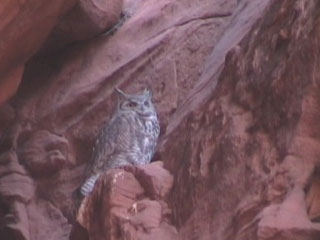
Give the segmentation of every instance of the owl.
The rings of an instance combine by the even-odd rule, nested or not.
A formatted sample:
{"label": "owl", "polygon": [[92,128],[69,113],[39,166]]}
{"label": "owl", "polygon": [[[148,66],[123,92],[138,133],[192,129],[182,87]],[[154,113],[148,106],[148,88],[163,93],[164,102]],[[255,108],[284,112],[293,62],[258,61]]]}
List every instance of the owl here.
{"label": "owl", "polygon": [[83,196],[87,196],[93,189],[96,181],[102,173],[110,169],[120,167],[126,165],[133,165],[146,164],[150,162],[154,153],[160,131],[160,128],[157,115],[151,99],[152,97],[150,90],[145,89],[143,93],[139,95],[133,95],[127,94],[117,88],[116,91],[120,96],[120,100],[111,120],[101,129],[96,140],[93,152],[93,157],[89,169],[89,177],[82,186],[80,191]]}

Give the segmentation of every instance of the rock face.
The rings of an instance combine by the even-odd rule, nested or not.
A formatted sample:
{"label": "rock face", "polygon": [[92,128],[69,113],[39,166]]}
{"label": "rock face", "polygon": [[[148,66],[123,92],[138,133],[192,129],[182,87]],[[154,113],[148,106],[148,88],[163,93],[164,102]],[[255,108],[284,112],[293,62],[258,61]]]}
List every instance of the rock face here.
{"label": "rock face", "polygon": [[118,23],[122,10],[122,0],[83,0],[78,0],[73,8],[66,14],[63,17],[53,29],[47,41],[42,48],[40,52],[52,53],[67,45],[72,43],[89,39],[94,37],[102,33],[111,28]]}
{"label": "rock face", "polygon": [[[193,111],[189,111],[190,106],[181,107],[177,115],[187,112],[185,118],[180,120],[178,124],[172,121],[173,127],[169,124],[168,129],[174,129],[166,136],[161,151],[166,157],[166,165],[176,179],[171,196],[171,208],[175,210],[176,223],[180,227],[180,234],[183,240],[195,235],[205,239],[318,239],[320,235],[318,222],[314,209],[320,199],[315,196],[318,174],[319,141],[317,132],[318,106],[318,76],[319,53],[318,34],[320,29],[318,16],[314,13],[319,7],[319,2],[296,1],[293,5],[291,1],[273,2],[267,7],[263,16],[255,25],[247,36],[228,53],[223,69],[217,77],[211,77],[209,81],[216,85],[210,97],[200,106],[195,107]],[[194,201],[181,201],[192,197]],[[215,49],[210,58],[213,58]]]}
{"label": "rock face", "polygon": [[58,18],[73,6],[76,0],[60,0],[49,2],[42,0],[33,0],[29,1],[2,1],[0,7],[0,50],[0,84],[1,88],[0,97],[0,105],[15,93],[20,82],[22,75],[25,62],[38,50],[58,20]]}
{"label": "rock face", "polygon": [[0,85],[1,89],[0,94],[0,105],[13,95],[17,89],[21,80],[25,64],[41,47],[46,40],[44,51],[52,53],[60,47],[72,42],[89,39],[115,25],[119,18],[121,11],[122,1],[108,0],[101,1],[95,0],[58,0],[49,2],[42,0],[33,0],[27,1],[24,0],[20,1],[2,1],[0,4],[0,50]]}
{"label": "rock face", "polygon": [[[171,211],[163,200],[168,193],[172,186],[173,179],[169,172],[163,168],[161,162],[155,162],[149,165],[130,168],[126,170],[111,170],[99,179],[92,194],[83,200],[78,213],[77,221],[81,226],[87,230],[88,234],[92,240],[113,239],[173,239],[177,239],[177,231],[175,227],[170,225],[170,219]],[[79,225],[74,225],[73,234],[79,232]],[[78,235],[71,235],[71,239],[79,239]]]}
{"label": "rock face", "polygon": [[[125,0],[120,1],[57,1],[47,4],[30,1],[30,7],[19,8],[26,1],[0,3],[0,12],[4,12],[0,37],[0,62],[1,90],[0,101],[4,102],[13,94],[23,76],[18,94],[0,107],[0,239],[45,239],[59,240],[70,239],[194,239],[249,240],[320,239],[320,172],[319,168],[320,144],[319,114],[320,44],[320,2],[316,0],[240,0],[200,0],[155,0],[143,1]],[[85,165],[89,163],[94,140],[101,126],[109,119],[117,100],[113,91],[116,86],[127,92],[136,92],[147,86],[152,89],[154,101],[161,121],[161,135],[154,163],[143,166],[112,170],[104,174],[98,181],[92,194],[81,202],[75,193],[85,178]],[[27,21],[30,32],[21,31],[15,24],[15,16],[22,17],[37,11],[50,15],[50,22]],[[121,10],[125,17],[117,24]],[[38,31],[38,24],[43,24],[44,31]],[[21,15],[23,9],[33,9]]]}
{"label": "rock face", "polygon": [[34,132],[26,139],[21,147],[20,158],[22,163],[28,170],[33,176],[43,176],[53,174],[58,171],[63,169],[67,163],[68,159],[67,152],[68,154],[68,140],[64,138],[54,135],[47,131],[43,130],[42,131]]}

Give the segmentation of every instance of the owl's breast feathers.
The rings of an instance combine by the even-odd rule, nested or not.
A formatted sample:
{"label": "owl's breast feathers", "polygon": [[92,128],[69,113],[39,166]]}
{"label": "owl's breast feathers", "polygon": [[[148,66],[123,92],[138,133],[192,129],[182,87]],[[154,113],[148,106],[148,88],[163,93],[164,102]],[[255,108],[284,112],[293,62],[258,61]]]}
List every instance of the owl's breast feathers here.
{"label": "owl's breast feathers", "polygon": [[96,170],[116,167],[129,164],[136,165],[141,164],[145,164],[150,162],[155,150],[157,141],[160,131],[159,123],[156,116],[143,117],[136,114],[119,114],[109,122],[99,134],[96,144],[94,156],[94,165]]}

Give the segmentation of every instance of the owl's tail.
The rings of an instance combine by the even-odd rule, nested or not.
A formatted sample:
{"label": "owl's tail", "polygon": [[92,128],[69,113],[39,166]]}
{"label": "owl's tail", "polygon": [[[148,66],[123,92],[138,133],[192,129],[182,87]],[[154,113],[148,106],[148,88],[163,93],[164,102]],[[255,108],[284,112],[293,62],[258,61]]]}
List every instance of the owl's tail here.
{"label": "owl's tail", "polygon": [[84,196],[85,196],[89,195],[92,191],[94,187],[96,181],[99,177],[99,174],[95,174],[97,175],[94,175],[88,178],[82,186],[80,190],[80,193]]}

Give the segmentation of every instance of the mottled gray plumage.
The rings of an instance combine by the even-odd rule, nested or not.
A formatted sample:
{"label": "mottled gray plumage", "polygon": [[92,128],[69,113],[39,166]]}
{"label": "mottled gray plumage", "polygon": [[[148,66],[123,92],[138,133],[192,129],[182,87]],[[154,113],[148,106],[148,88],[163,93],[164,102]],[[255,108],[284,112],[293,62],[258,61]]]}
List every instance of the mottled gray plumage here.
{"label": "mottled gray plumage", "polygon": [[156,112],[151,100],[151,95],[150,91],[146,90],[140,95],[128,95],[117,88],[117,92],[121,95],[121,99],[115,112],[109,123],[104,126],[98,136],[94,148],[92,165],[89,178],[86,181],[81,188],[82,195],[86,196],[92,191],[96,180],[98,179],[99,175],[108,169],[115,168],[126,165],[137,165],[150,163],[152,157],[154,153],[160,130],[159,124]]}

